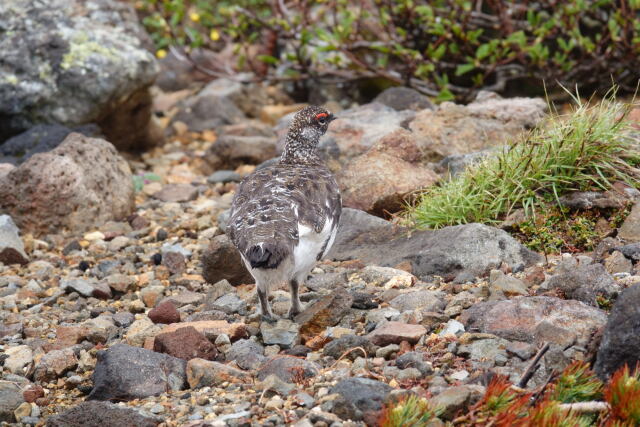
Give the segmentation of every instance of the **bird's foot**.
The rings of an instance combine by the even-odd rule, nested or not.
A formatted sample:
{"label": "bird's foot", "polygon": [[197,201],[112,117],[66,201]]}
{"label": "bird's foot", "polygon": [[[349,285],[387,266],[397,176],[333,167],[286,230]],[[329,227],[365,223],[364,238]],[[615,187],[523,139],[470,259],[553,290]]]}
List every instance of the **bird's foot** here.
{"label": "bird's foot", "polygon": [[290,308],[286,316],[288,319],[293,320],[294,320],[297,315],[302,311],[299,307],[295,309],[293,308],[294,307]]}
{"label": "bird's foot", "polygon": [[261,321],[263,321],[271,324],[276,323],[278,319],[274,316],[271,314],[261,314]]}

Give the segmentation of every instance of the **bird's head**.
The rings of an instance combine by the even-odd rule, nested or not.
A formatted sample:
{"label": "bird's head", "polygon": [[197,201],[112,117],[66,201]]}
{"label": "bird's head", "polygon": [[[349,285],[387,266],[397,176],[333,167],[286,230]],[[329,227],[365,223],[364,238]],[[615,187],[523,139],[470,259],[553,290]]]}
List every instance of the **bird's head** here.
{"label": "bird's head", "polygon": [[286,140],[284,157],[294,158],[298,158],[302,159],[308,157],[314,153],[321,136],[325,134],[331,121],[337,119],[334,115],[324,108],[317,106],[308,106],[297,112],[294,117],[287,134]]}

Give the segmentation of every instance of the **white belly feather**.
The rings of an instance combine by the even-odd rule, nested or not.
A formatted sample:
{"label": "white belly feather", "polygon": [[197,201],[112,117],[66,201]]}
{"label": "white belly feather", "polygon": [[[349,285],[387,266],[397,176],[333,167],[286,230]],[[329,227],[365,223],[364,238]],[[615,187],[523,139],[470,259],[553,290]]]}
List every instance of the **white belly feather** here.
{"label": "white belly feather", "polygon": [[[335,237],[337,226],[335,229],[332,227],[333,223],[328,219],[320,233],[316,233],[312,228],[300,223],[298,225],[298,233],[299,237],[298,242],[294,249],[294,256],[295,270],[296,275],[306,275],[314,266],[319,254],[325,255],[328,251]],[[323,252],[323,245],[329,239],[327,246]]]}

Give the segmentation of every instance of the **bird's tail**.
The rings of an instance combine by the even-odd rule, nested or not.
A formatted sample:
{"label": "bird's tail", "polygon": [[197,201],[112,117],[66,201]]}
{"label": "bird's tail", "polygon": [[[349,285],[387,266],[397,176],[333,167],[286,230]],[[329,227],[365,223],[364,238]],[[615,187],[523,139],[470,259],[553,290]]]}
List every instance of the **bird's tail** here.
{"label": "bird's tail", "polygon": [[245,253],[245,257],[250,264],[252,268],[273,269],[277,268],[281,263],[289,254],[289,252],[286,247],[278,245],[274,243],[260,243],[250,246]]}

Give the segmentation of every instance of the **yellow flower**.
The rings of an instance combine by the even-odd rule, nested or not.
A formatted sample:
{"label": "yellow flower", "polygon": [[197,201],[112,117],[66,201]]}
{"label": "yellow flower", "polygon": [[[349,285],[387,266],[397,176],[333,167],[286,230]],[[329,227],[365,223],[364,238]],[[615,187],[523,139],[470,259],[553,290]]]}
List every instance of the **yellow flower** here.
{"label": "yellow flower", "polygon": [[156,51],[156,56],[158,59],[162,59],[162,58],[166,57],[167,53],[168,52],[164,49],[160,49]]}
{"label": "yellow flower", "polygon": [[198,13],[194,12],[193,11],[190,15],[190,19],[194,22],[199,22],[200,18],[200,15]]}
{"label": "yellow flower", "polygon": [[210,39],[214,41],[218,41],[220,39],[220,35],[218,31],[214,29],[212,29],[210,33]]}

